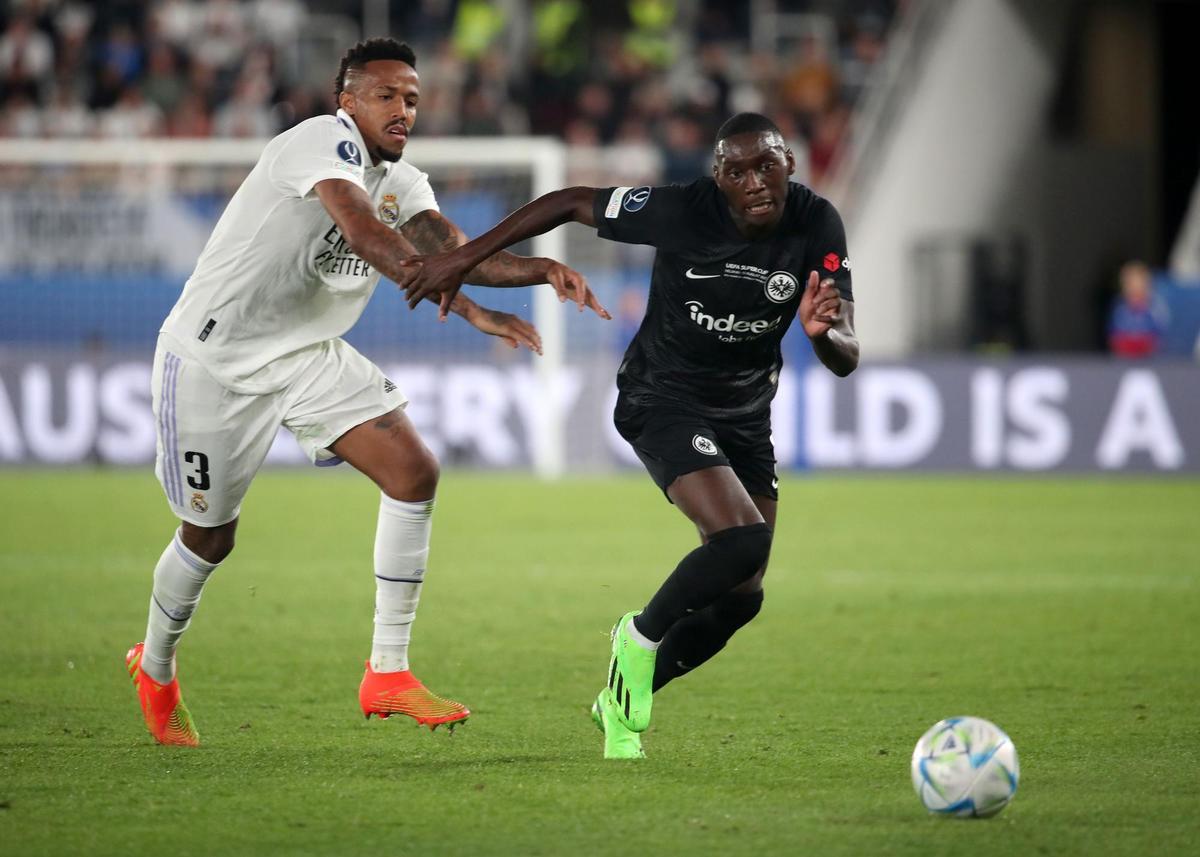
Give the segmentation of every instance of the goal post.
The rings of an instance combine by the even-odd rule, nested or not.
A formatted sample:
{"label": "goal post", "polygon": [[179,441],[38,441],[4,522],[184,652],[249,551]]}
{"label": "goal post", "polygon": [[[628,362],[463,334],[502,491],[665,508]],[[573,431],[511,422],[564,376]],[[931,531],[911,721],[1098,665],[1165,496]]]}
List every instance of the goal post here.
{"label": "goal post", "polygon": [[[64,281],[81,265],[104,271],[120,271],[136,283],[143,274],[171,269],[181,284],[208,236],[200,225],[213,224],[231,194],[262,153],[266,140],[0,140],[0,278],[18,279],[28,265],[46,272],[61,271]],[[428,175],[440,203],[472,237],[531,199],[566,185],[567,151],[562,141],[537,137],[417,138],[406,144],[405,159]],[[530,314],[542,337],[543,355],[530,363],[538,391],[527,413],[528,465],[540,478],[557,479],[566,470],[565,421],[560,394],[566,358],[564,311],[551,288],[493,290],[486,300],[495,307]],[[351,334],[375,343],[402,336],[427,359],[458,357],[461,348],[483,349],[476,343],[447,342],[427,325],[418,330],[403,312],[388,320],[368,319],[369,311]],[[46,328],[45,342],[53,342],[62,328],[40,294],[9,294],[10,326],[40,348],[37,330]],[[556,229],[514,250],[569,262],[564,230]],[[205,214],[179,225],[179,206],[146,201],[185,196],[187,205]],[[105,295],[83,295],[101,310]],[[126,212],[119,202],[124,198],[138,201]],[[144,235],[127,235],[141,224]],[[54,242],[54,229],[63,233],[62,241]],[[135,335],[144,337],[147,326],[142,324]],[[64,315],[74,309],[64,303]]]}

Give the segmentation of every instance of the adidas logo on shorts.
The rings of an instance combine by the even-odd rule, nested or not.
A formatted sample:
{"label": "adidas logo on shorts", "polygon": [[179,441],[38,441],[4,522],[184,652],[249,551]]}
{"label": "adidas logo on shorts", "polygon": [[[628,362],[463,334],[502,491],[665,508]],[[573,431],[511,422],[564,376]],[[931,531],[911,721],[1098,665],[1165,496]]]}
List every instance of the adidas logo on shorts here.
{"label": "adidas logo on shorts", "polygon": [[389,379],[384,378],[383,387],[383,393],[390,393],[396,390],[396,384]]}

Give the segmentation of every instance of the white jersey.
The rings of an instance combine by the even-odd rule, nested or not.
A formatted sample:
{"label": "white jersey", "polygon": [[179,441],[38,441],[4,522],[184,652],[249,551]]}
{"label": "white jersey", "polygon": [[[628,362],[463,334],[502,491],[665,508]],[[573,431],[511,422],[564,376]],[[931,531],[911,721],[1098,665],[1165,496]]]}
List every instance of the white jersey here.
{"label": "white jersey", "polygon": [[239,393],[265,393],[284,388],[318,352],[312,346],[343,335],[358,320],[381,275],[352,251],[313,190],[324,179],[342,179],[358,185],[372,198],[380,221],[396,229],[419,212],[438,208],[427,175],[403,161],[370,166],[364,142],[351,117],[339,110],[337,115],[311,118],[271,140],[223,213],[179,299],[161,328],[222,384]]}

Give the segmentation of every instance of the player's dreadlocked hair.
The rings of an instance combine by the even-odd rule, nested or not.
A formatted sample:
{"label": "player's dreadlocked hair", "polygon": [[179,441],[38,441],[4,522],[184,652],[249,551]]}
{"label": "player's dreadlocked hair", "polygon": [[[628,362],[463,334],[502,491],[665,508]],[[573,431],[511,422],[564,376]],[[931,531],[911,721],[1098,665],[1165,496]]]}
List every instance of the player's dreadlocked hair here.
{"label": "player's dreadlocked hair", "polygon": [[398,60],[406,63],[414,69],[417,67],[415,53],[409,45],[390,38],[375,38],[360,42],[348,50],[341,60],[335,82],[335,101],[344,90],[348,71],[361,69],[369,62],[379,60]]}
{"label": "player's dreadlocked hair", "polygon": [[754,133],[769,131],[782,135],[781,131],[773,121],[764,115],[751,112],[743,112],[735,115],[722,124],[717,133],[715,142],[718,144],[729,137],[745,133]]}

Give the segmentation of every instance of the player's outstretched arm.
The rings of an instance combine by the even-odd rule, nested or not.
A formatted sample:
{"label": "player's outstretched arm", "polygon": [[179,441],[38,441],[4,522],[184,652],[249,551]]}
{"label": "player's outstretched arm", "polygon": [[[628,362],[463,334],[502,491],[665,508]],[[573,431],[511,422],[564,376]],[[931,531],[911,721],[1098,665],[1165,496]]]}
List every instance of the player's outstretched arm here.
{"label": "player's outstretched arm", "polygon": [[[562,263],[543,257],[524,257],[500,249],[465,272],[459,282],[492,287],[526,286],[548,283],[554,287],[561,301],[574,300],[581,311],[588,306],[604,319],[612,318],[608,312],[601,306],[582,275]],[[458,226],[436,210],[426,210],[415,215],[399,229],[417,250],[430,256],[448,253],[467,243],[467,237]],[[454,294],[454,290],[444,290],[441,294]]]}
{"label": "player's outstretched arm", "polygon": [[594,226],[593,202],[596,188],[574,187],[549,193],[523,206],[486,233],[448,252],[422,260],[421,271],[405,285],[406,296],[411,308],[430,295],[456,292],[468,275],[486,260],[512,245],[571,221]]}
{"label": "player's outstretched arm", "polygon": [[[460,315],[479,331],[499,338],[512,348],[517,348],[522,345],[539,355],[543,353],[540,335],[534,325],[516,315],[480,306],[462,294],[455,296],[450,310]],[[437,301],[436,296],[432,300]]]}
{"label": "player's outstretched arm", "polygon": [[[352,182],[336,179],[328,179],[317,183],[315,187],[319,198],[350,247],[356,254],[402,286],[421,268],[412,261],[419,255],[418,249],[404,236],[383,224],[376,218],[369,198],[363,190]],[[445,308],[459,315],[482,332],[500,337],[513,348],[522,345],[541,355],[541,340],[535,327],[517,316],[482,307],[463,295],[455,295]],[[438,297],[433,295],[432,300],[438,303]]]}
{"label": "player's outstretched arm", "polygon": [[813,345],[814,351],[823,364],[839,377],[846,377],[857,367],[859,359],[859,343],[853,326],[854,304],[842,298],[832,279],[819,280],[818,272],[812,271],[809,276],[807,286],[801,300],[798,314],[804,329]]}

